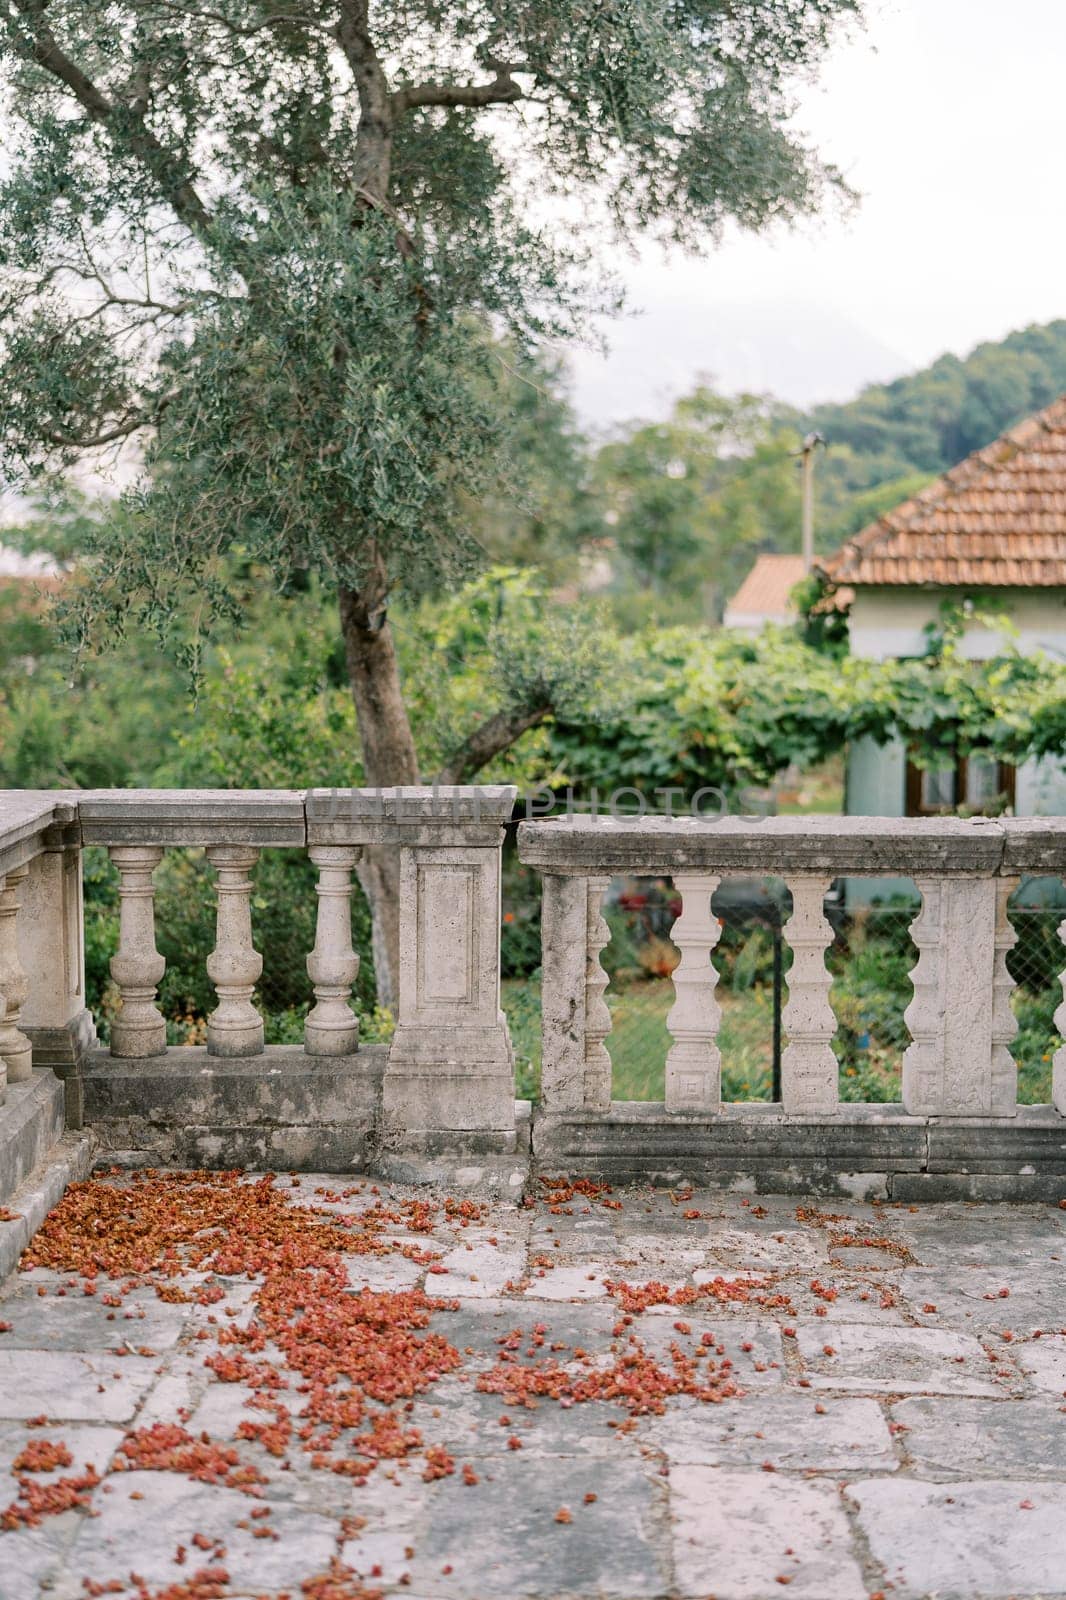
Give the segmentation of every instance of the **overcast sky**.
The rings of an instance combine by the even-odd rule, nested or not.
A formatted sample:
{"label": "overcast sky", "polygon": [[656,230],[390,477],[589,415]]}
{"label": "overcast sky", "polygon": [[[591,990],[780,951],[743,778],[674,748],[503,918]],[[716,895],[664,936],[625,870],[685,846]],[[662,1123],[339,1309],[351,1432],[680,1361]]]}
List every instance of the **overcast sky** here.
{"label": "overcast sky", "polygon": [[702,372],[713,374],[724,388],[768,390],[796,403],[847,398],[862,386],[922,366],[947,349],[963,354],[981,340],[998,338],[1014,328],[1066,315],[1066,188],[1062,178],[1066,120],[1066,0],[871,0],[870,26],[836,48],[816,88],[803,90],[796,121],[862,194],[857,211],[760,238],[733,233],[701,262],[646,251],[639,261],[618,263],[635,314],[609,328],[610,356],[578,352],[573,359],[576,405],[589,424],[658,414]]}

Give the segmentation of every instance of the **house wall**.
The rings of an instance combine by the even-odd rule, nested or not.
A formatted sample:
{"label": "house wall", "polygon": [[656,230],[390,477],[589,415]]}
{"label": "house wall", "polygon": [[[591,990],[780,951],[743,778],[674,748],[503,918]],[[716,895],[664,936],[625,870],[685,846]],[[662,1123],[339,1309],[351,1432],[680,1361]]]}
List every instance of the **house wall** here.
{"label": "house wall", "polygon": [[757,634],[767,625],[782,626],[795,620],[795,613],[788,614],[757,612],[742,612],[726,607],[723,617],[723,627],[733,630]]}
{"label": "house wall", "polygon": [[[926,648],[925,625],[938,622],[941,602],[961,597],[959,590],[901,587],[858,588],[851,608],[849,626],[850,649],[855,656],[876,659],[922,655]],[[966,630],[960,642],[960,651],[970,659],[984,659],[999,653],[1005,642],[1013,641],[1026,654],[1039,648],[1066,659],[1066,590],[1000,589],[970,591],[973,597],[990,596],[997,612],[1009,617],[1017,632],[1006,635],[978,622]]]}
{"label": "house wall", "polygon": [[[912,587],[859,588],[853,601],[849,621],[850,647],[854,655],[876,660],[922,654],[926,647],[925,624],[937,622],[942,600],[958,597],[958,591]],[[1010,635],[977,622],[963,633],[959,650],[970,659],[979,660],[995,655],[1010,642],[1026,653],[1040,649],[1066,660],[1066,590],[1003,589],[973,592],[991,596],[998,612],[1009,617],[1016,631]],[[846,806],[850,814],[900,816],[905,811],[905,764],[903,746],[898,740],[882,748],[867,738],[856,743],[848,754]],[[1019,815],[1066,815],[1066,766],[1057,759],[1030,760],[1018,768],[1015,811]]]}
{"label": "house wall", "polygon": [[[857,591],[848,621],[852,654],[878,660],[923,654],[926,648],[925,624],[938,622],[941,600],[958,596],[957,591],[901,587]],[[984,659],[997,654],[1007,642],[1027,653],[1039,649],[1066,660],[1066,590],[992,590],[997,611],[1010,617],[1016,631],[1008,635],[977,623],[963,634],[959,650],[970,659]],[[894,740],[883,746],[868,738],[856,741],[848,751],[844,810],[851,815],[903,816],[905,812],[905,751],[902,741]],[[1017,770],[1015,815],[1066,815],[1066,764],[1052,757],[1024,762]],[[847,891],[848,903],[861,904],[876,896],[902,892],[907,886],[904,880],[884,880],[879,884],[849,879]]]}

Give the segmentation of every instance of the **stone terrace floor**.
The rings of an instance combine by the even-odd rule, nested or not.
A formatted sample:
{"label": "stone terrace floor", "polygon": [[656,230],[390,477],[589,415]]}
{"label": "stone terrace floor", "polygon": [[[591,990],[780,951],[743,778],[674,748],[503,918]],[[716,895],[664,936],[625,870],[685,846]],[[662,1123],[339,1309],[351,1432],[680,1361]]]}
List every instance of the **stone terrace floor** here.
{"label": "stone terrace floor", "polygon": [[[1,1600],[80,1600],[101,1594],[186,1600],[255,1596],[348,1600],[352,1597],[713,1597],[717,1600],[838,1600],[1066,1596],[1066,1210],[1035,1206],[881,1206],[688,1192],[566,1193],[523,1208],[453,1203],[346,1177],[224,1181],[202,1191],[188,1181],[117,1176],[76,1187],[31,1248],[61,1264],[16,1273],[0,1298],[0,1590]],[[198,1194],[220,1211],[189,1223]]]}

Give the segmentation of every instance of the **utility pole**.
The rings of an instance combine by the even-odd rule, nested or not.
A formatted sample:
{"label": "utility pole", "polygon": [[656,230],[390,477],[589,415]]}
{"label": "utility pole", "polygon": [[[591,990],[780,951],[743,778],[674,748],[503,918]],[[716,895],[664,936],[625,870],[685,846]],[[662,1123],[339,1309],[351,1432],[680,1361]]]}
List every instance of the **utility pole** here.
{"label": "utility pole", "polygon": [[802,460],[802,554],[804,575],[809,574],[813,565],[814,551],[814,460],[816,447],[826,448],[826,441],[819,432],[811,432],[804,438],[800,453]]}

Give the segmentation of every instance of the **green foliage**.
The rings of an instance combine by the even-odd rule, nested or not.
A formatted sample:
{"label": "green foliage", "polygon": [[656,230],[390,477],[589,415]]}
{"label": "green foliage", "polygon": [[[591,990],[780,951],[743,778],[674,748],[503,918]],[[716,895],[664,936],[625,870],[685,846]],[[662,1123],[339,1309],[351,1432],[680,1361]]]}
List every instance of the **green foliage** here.
{"label": "green foliage", "polygon": [[[871,484],[913,474],[937,475],[1066,391],[1066,319],[1015,331],[999,342],[979,344],[965,360],[947,354],[925,369],[887,384],[868,387],[854,401],[818,407],[809,417],[810,425],[824,433],[832,449],[825,466],[831,472],[843,446],[860,459],[876,460],[879,469]],[[853,487],[861,486],[857,472],[849,476]]]}
{"label": "green foliage", "polygon": [[554,582],[571,583],[580,571],[580,551],[604,534],[602,505],[591,480],[589,444],[577,424],[569,396],[567,371],[562,357],[544,349],[528,353],[495,343],[492,348],[497,394],[508,416],[507,472],[499,483],[489,485],[478,501],[465,494],[464,509],[471,537],[489,563],[503,568],[534,567]]}
{"label": "green foliage", "polygon": [[764,395],[721,396],[703,382],[676,404],[665,422],[634,421],[620,428],[596,455],[592,479],[618,547],[618,591],[613,608],[623,626],[636,629],[650,621],[683,622],[717,618],[760,551],[797,552],[800,540],[800,487],[795,455],[804,432],[821,431],[830,447],[817,458],[815,477],[816,543],[826,553],[926,486],[933,478],[1066,390],[1066,320],[1014,332],[1001,342],[981,344],[965,360],[945,355],[926,369],[886,385],[868,387],[852,401],[823,406],[804,416]]}
{"label": "green foliage", "polygon": [[758,396],[722,397],[703,384],[675,405],[666,423],[633,423],[598,451],[593,481],[627,574],[639,587],[648,589],[672,620],[697,620],[705,613],[715,618],[759,551],[793,545],[799,522],[799,484],[793,456],[799,437],[782,430],[780,409]]}
{"label": "green foliage", "polygon": [[956,755],[983,751],[1015,764],[1031,755],[1058,754],[1066,743],[1066,671],[1060,663],[1040,653],[1024,656],[1012,647],[982,663],[964,659],[948,634],[934,641],[927,657],[884,662],[835,655],[805,643],[796,629],[767,629],[757,638],[679,628],[641,634],[629,642],[628,668],[631,697],[624,715],[580,722],[557,721],[551,730],[550,749],[555,767],[581,793],[596,788],[603,801],[621,785],[634,785],[650,795],[657,789],[680,788],[690,797],[700,786],[715,787],[742,804],[745,785],[765,785],[789,765],[812,767],[862,736],[881,743],[897,737],[914,748],[917,764],[935,766]]}
{"label": "green foliage", "polygon": [[[81,648],[151,629],[199,668],[206,634],[244,614],[240,565],[255,562],[283,593],[307,574],[370,594],[376,609],[396,587],[409,597],[465,574],[481,552],[468,509],[485,502],[484,542],[498,548],[502,508],[512,505],[512,441],[539,429],[545,413],[523,389],[537,342],[572,336],[589,311],[613,304],[576,235],[562,205],[548,226],[529,222],[532,195],[584,200],[609,236],[656,230],[694,247],[732,218],[750,228],[812,210],[842,180],[790,131],[790,84],[821,62],[837,24],[859,15],[859,0],[798,0],[786,7],[628,2],[619,6],[381,4],[344,0],[309,8],[221,0],[217,7],[111,0],[104,12],[56,0],[0,9],[0,64],[10,129],[0,207],[0,468],[24,482],[139,433],[145,466],[119,517],[100,519],[81,542],[87,577],[64,601],[67,635]],[[532,542],[559,538],[534,466],[526,533]],[[570,474],[576,511],[581,474]]]}
{"label": "green foliage", "polygon": [[[544,577],[532,571],[492,568],[451,597],[423,603],[399,617],[397,635],[406,698],[424,769],[439,772],[470,732],[487,717],[500,712],[520,720],[525,714],[553,712],[554,716],[593,720],[616,711],[628,698],[619,644],[602,610],[587,602],[562,605],[552,600]],[[532,789],[552,774],[548,732],[536,725],[482,769],[486,781],[510,781]]]}

